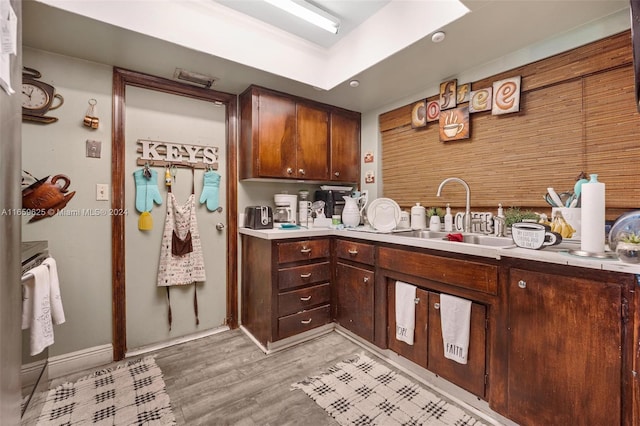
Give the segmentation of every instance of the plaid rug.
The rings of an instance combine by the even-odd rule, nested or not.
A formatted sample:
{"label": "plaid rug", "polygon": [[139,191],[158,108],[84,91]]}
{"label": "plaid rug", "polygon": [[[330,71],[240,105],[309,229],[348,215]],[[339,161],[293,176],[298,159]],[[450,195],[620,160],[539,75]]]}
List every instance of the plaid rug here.
{"label": "plaid rug", "polygon": [[420,425],[487,426],[482,422],[451,402],[394,372],[363,354],[354,358],[337,364],[321,375],[309,378],[292,385],[294,389],[301,389],[338,422],[342,425],[399,425],[416,426]]}
{"label": "plaid rug", "polygon": [[111,368],[98,371],[73,383],[65,383],[49,391],[37,423],[38,426],[87,425],[172,425],[176,424],[161,372],[152,356],[123,363]]}

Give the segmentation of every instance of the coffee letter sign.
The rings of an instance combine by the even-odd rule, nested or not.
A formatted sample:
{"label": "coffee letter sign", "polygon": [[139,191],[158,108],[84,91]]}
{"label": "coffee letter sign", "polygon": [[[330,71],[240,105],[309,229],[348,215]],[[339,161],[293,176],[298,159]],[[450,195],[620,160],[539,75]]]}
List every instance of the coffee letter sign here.
{"label": "coffee letter sign", "polygon": [[470,95],[469,112],[472,113],[491,110],[492,106],[492,87],[487,87],[487,88],[471,91]]}
{"label": "coffee letter sign", "polygon": [[492,115],[499,115],[519,111],[520,95],[521,76],[511,78],[493,82],[493,94]]}

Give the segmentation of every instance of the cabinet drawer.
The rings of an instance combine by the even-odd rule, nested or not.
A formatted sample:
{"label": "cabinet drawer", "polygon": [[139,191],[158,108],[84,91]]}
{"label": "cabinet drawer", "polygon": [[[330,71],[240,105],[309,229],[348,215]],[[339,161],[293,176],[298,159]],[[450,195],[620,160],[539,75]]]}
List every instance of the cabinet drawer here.
{"label": "cabinet drawer", "polygon": [[308,240],[293,242],[288,242],[278,243],[278,263],[286,263],[328,257],[330,251],[328,239],[323,239],[319,240]]}
{"label": "cabinet drawer", "polygon": [[315,306],[330,303],[330,284],[327,283],[302,289],[279,294],[278,299],[278,316],[280,317],[296,313],[304,310],[311,306]]}
{"label": "cabinet drawer", "polygon": [[354,261],[370,265],[374,265],[375,249],[374,245],[344,240],[338,240],[337,242],[336,249],[337,257]]}
{"label": "cabinet drawer", "polygon": [[283,268],[278,270],[278,288],[281,290],[317,283],[326,282],[330,281],[331,273],[330,262],[325,262],[288,268]]}
{"label": "cabinet drawer", "polygon": [[294,335],[331,322],[330,315],[330,305],[325,305],[323,306],[280,318],[278,320],[278,335],[280,339],[292,336]]}

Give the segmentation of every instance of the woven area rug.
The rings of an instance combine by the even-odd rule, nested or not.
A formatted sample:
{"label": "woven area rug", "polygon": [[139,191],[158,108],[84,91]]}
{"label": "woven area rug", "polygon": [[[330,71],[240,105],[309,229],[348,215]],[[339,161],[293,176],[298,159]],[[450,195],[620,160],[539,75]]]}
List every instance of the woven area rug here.
{"label": "woven area rug", "polygon": [[91,425],[176,425],[175,417],[172,411],[169,398],[166,392],[162,374],[153,357],[147,357],[122,363],[112,368],[98,371],[73,383],[65,383],[49,391],[37,423],[38,426]]}
{"label": "woven area rug", "polygon": [[415,426],[422,425],[481,426],[486,425],[462,409],[432,391],[428,390],[361,353],[355,358],[337,364],[321,375],[308,378],[291,386],[295,389],[301,389],[338,422],[342,425],[408,425]]}

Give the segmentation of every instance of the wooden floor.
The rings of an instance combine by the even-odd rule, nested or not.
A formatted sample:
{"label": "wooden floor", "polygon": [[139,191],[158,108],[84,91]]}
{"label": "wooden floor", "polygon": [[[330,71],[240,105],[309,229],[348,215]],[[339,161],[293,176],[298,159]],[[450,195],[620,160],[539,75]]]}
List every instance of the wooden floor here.
{"label": "wooden floor", "polygon": [[[231,330],[146,354],[141,356],[153,355],[163,373],[167,391],[178,425],[193,426],[200,425],[215,426],[232,425],[245,426],[258,425],[262,426],[307,425],[311,426],[338,425],[329,415],[301,390],[291,390],[291,385],[309,376],[317,375],[337,363],[359,353],[366,353],[400,374],[405,374],[376,355],[337,332],[330,332],[314,339],[267,355],[261,350],[240,330]],[[95,368],[50,380],[49,390],[65,382],[74,382],[99,368]],[[36,420],[23,418],[22,426],[32,426]],[[111,367],[114,363],[100,368]]]}

